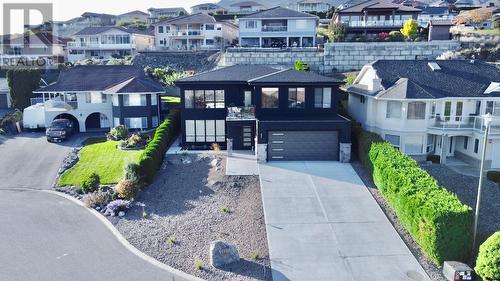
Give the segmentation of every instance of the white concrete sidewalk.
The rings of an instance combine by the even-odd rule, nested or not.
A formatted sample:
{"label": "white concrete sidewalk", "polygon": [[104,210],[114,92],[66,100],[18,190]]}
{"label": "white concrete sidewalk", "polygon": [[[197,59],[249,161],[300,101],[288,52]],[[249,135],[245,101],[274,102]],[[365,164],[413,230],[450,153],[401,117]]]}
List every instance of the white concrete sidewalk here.
{"label": "white concrete sidewalk", "polygon": [[226,175],[242,176],[249,175],[257,175],[259,174],[258,170],[258,166],[257,162],[256,157],[253,151],[233,151],[231,156],[227,155],[226,171]]}
{"label": "white concrete sidewalk", "polygon": [[273,281],[292,280],[392,281],[430,281],[428,276],[399,236],[351,166],[337,162],[273,162],[259,165],[261,186],[273,277]]}

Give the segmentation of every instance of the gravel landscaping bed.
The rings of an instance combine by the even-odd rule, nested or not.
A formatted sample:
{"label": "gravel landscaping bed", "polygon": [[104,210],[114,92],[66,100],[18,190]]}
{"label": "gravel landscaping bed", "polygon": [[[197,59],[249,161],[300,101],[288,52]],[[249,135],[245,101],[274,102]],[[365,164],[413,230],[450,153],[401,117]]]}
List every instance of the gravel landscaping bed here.
{"label": "gravel landscaping bed", "polygon": [[[475,210],[477,196],[479,177],[468,176],[458,173],[443,165],[430,164],[432,165],[422,165],[422,168],[426,170],[429,174],[436,178],[441,185],[451,192],[456,194],[463,203],[466,204]],[[500,187],[485,178],[482,192],[480,214],[478,225],[478,236],[481,242],[483,241],[495,232],[500,230]]]}
{"label": "gravel landscaping bed", "polygon": [[433,281],[447,281],[441,272],[441,268],[437,267],[433,262],[426,257],[420,249],[418,245],[411,236],[409,232],[402,225],[394,212],[388,204],[373,182],[372,178],[362,166],[360,162],[351,162],[354,169],[368,188],[369,191],[377,202],[391,223],[405,243],[426,272]]}
{"label": "gravel landscaping bed", "polygon": [[[138,196],[134,205],[123,218],[109,218],[130,243],[148,255],[170,266],[207,280],[272,280],[270,266],[259,180],[257,176],[225,176],[225,167],[226,161],[224,156],[217,156],[217,163],[214,167],[213,156],[206,154],[192,155],[184,156],[168,156],[154,183]],[[242,259],[219,270],[210,265],[209,251],[211,241],[222,240],[236,245]],[[143,209],[138,202],[145,204],[144,210],[148,214],[143,218]],[[203,269],[195,269],[195,263],[203,265]]]}

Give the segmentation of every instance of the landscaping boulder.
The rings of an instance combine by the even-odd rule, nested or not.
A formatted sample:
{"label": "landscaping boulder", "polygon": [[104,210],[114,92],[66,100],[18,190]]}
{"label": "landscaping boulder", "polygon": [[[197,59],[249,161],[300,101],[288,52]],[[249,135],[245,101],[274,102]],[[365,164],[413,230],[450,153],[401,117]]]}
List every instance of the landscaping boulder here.
{"label": "landscaping boulder", "polygon": [[210,261],[212,266],[216,267],[220,267],[241,260],[237,249],[235,245],[226,242],[224,241],[218,240],[211,243],[210,250]]}

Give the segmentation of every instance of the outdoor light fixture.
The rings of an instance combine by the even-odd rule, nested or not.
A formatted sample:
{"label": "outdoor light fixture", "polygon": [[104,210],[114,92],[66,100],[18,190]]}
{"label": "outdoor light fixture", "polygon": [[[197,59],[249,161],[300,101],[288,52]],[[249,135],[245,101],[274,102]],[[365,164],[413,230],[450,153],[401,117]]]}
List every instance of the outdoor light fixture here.
{"label": "outdoor light fixture", "polygon": [[478,187],[478,191],[476,205],[474,222],[473,239],[473,244],[472,251],[474,251],[476,247],[477,229],[479,214],[481,197],[482,189],[484,174],[484,165],[486,152],[486,148],[488,141],[488,136],[491,123],[493,118],[490,112],[485,115],[483,115],[483,119],[485,128],[484,140],[483,142],[481,162],[480,169],[480,174]]}

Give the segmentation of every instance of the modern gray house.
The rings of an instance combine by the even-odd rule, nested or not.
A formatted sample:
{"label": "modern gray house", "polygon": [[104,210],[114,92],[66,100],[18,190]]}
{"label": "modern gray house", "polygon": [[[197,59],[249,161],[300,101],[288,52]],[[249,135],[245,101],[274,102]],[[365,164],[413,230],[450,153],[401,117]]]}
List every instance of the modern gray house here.
{"label": "modern gray house", "polygon": [[[120,65],[105,66],[101,65],[78,66],[62,71],[58,79],[55,83],[34,91],[40,98],[24,111],[24,122],[27,127],[46,127],[55,119],[63,118],[72,120],[80,132],[100,130],[107,130],[113,126],[124,125],[130,129],[145,130],[157,127],[160,121],[159,106],[159,94],[164,93],[164,88],[157,82],[147,77],[143,70],[134,66]],[[40,116],[41,120],[38,120],[32,116]]]}
{"label": "modern gray house", "polygon": [[209,149],[214,142],[223,147],[229,146],[235,150],[255,150],[258,161],[295,160],[339,160],[345,162],[350,160],[350,121],[338,114],[339,86],[342,82],[333,78],[322,76],[312,72],[297,71],[289,69],[279,70],[266,66],[250,65],[235,65],[181,79],[177,83],[181,90],[181,118],[182,136],[181,145],[188,149]]}

